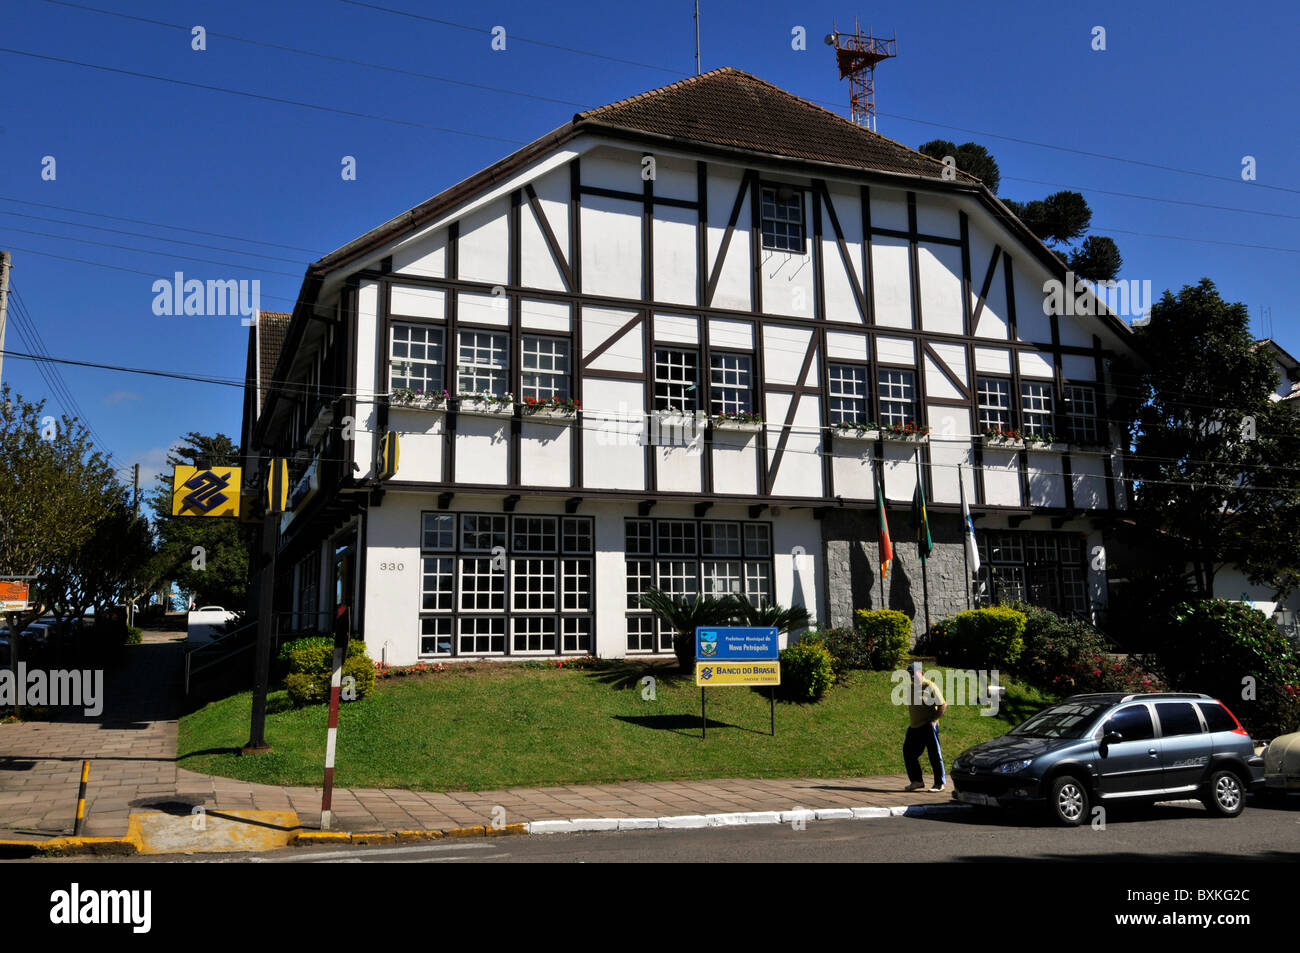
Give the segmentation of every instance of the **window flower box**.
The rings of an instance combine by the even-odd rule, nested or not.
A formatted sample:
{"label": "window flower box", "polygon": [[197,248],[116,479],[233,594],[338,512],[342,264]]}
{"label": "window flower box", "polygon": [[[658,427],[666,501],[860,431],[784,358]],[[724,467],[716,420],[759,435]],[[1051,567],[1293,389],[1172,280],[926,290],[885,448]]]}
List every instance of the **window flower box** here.
{"label": "window flower box", "polygon": [[1013,431],[986,431],[981,438],[982,445],[990,449],[1006,450],[1019,450],[1026,448],[1026,441],[1020,433]]}
{"label": "window flower box", "polygon": [[888,442],[897,442],[917,444],[927,443],[930,432],[929,426],[922,426],[913,422],[903,425],[887,425],[881,428],[881,437]]}
{"label": "window flower box", "polygon": [[711,417],[710,424],[715,431],[725,431],[743,433],[757,433],[763,430],[765,425],[763,420],[760,416],[749,413],[738,413]]}
{"label": "window flower box", "polygon": [[875,442],[880,436],[881,432],[879,426],[873,422],[841,423],[836,424],[832,429],[833,439],[854,442]]}
{"label": "window flower box", "polygon": [[458,410],[462,415],[495,418],[505,418],[512,417],[514,412],[514,402],[512,394],[507,394],[502,398],[487,392],[478,394],[462,394],[457,397]]}
{"label": "window flower box", "polygon": [[424,392],[407,388],[397,388],[392,393],[390,400],[390,407],[394,409],[445,412],[448,408],[448,404],[450,396],[446,390],[439,392]]}
{"label": "window flower box", "polygon": [[1043,435],[1025,434],[1025,444],[1029,450],[1063,452],[1068,449],[1068,444],[1064,442],[1058,442],[1054,434],[1048,433]]}
{"label": "window flower box", "polygon": [[578,412],[582,409],[580,401],[573,399],[562,400],[558,398],[552,398],[544,400],[538,400],[534,398],[525,398],[521,406],[522,415],[526,418],[545,420],[569,420],[576,419]]}

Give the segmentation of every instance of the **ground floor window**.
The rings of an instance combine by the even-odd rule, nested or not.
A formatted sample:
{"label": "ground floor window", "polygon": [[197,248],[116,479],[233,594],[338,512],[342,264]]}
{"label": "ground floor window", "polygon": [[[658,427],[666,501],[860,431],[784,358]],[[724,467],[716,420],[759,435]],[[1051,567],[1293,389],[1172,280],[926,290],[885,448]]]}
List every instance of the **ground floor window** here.
{"label": "ground floor window", "polygon": [[660,625],[652,614],[640,607],[640,594],[653,587],[670,594],[683,597],[737,595],[756,605],[773,601],[771,523],[664,519],[627,519],[625,525],[627,572],[627,652],[632,653],[671,652],[673,632]]}
{"label": "ground floor window", "polygon": [[1024,600],[1063,615],[1086,617],[1090,609],[1087,588],[1084,538],[1078,534],[1036,532],[991,531],[978,534],[981,567],[977,584],[977,603],[982,606]]}
{"label": "ground floor window", "polygon": [[593,649],[594,573],[593,527],[591,517],[428,512],[421,515],[420,655],[424,657],[592,653]]}
{"label": "ground floor window", "polygon": [[319,595],[320,555],[319,551],[314,551],[298,564],[297,610],[294,621],[294,631],[318,630],[322,628],[318,621],[319,613]]}

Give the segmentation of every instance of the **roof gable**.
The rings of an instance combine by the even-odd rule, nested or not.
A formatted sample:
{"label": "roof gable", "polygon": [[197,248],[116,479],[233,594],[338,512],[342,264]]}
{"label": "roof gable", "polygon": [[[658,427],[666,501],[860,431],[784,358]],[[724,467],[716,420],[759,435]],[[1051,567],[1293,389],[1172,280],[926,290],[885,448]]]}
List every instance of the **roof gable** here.
{"label": "roof gable", "polygon": [[[613,128],[783,157],[942,180],[944,164],[743,71],[724,67],[608,105],[574,115],[575,126]],[[979,179],[958,170],[954,180],[977,185]]]}

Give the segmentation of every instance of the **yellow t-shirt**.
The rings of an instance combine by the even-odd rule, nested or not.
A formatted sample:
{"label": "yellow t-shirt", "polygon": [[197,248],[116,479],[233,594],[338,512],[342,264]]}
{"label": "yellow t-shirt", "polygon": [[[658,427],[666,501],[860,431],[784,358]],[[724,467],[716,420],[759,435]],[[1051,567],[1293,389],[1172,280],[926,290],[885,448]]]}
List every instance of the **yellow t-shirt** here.
{"label": "yellow t-shirt", "polygon": [[938,720],[940,708],[945,705],[945,701],[937,685],[926,679],[922,679],[919,686],[914,683],[910,694],[909,707],[910,728],[922,727]]}

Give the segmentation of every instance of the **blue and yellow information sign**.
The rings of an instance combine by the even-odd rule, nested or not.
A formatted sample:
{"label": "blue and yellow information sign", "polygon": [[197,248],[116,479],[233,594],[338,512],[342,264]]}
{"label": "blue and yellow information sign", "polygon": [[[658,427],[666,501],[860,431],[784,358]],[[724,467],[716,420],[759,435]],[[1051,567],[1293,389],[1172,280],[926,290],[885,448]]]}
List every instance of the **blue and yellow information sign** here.
{"label": "blue and yellow information sign", "polygon": [[696,662],[696,682],[700,687],[731,686],[780,685],[780,661],[766,661],[736,662]]}
{"label": "blue and yellow information sign", "polygon": [[719,686],[780,685],[778,629],[774,627],[698,627],[696,631],[696,682],[699,687]]}
{"label": "blue and yellow information sign", "polygon": [[774,627],[697,627],[696,632],[696,659],[703,661],[775,660],[779,657],[778,640],[778,629]]}

